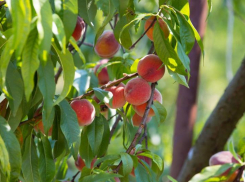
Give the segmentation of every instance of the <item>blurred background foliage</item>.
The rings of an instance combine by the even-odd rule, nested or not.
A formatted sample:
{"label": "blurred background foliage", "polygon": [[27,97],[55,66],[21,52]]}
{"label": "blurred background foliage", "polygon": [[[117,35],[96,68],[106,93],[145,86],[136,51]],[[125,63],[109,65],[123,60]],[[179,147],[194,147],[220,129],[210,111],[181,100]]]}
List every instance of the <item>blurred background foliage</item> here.
{"label": "blurred background foliage", "polygon": [[[226,58],[227,36],[228,9],[226,5],[226,1],[213,1],[213,9],[207,20],[206,33],[204,39],[205,56],[200,65],[200,72],[198,98],[198,112],[197,121],[195,127],[193,142],[196,140],[202,128],[229,82],[226,76]],[[163,103],[168,113],[167,119],[162,125],[152,121],[148,124],[149,148],[151,151],[163,157],[165,164],[165,170],[164,174],[168,174],[172,159],[172,144],[173,132],[176,108],[176,103],[178,91],[178,86],[166,71],[165,76],[158,82],[157,88],[162,93],[163,99]],[[245,30],[244,32],[245,23],[236,14],[234,18],[233,35],[233,39],[232,50],[232,72],[235,73],[245,55],[245,46],[244,42],[245,38]],[[151,45],[150,40],[145,36],[130,53],[130,56],[137,59],[146,55]],[[136,12],[157,12],[157,4],[155,0],[142,0],[139,2],[135,0],[136,8]],[[87,43],[93,44],[95,33],[97,29],[102,22],[102,11],[98,10],[95,21],[94,28],[88,27],[88,30],[85,41]],[[109,146],[109,153],[113,154],[125,151],[122,144],[122,133],[114,138]],[[81,49],[89,63],[95,63],[101,60],[95,53],[92,47],[91,47],[82,44]],[[231,137],[234,142],[235,147],[240,139],[244,137],[245,118],[244,116]],[[137,40],[144,30],[142,22],[137,33],[131,31],[133,42]],[[76,170],[73,160],[68,162],[69,167],[67,177],[73,176]],[[60,79],[57,87],[62,87],[62,79]],[[123,54],[122,50],[115,55],[118,56],[122,56]],[[84,80],[83,84],[86,85],[87,80]],[[105,29],[111,29],[108,25]],[[91,84],[96,85],[96,81]],[[115,111],[111,111],[112,116]],[[83,79],[87,79],[85,75]],[[236,0],[235,3],[240,0]]]}

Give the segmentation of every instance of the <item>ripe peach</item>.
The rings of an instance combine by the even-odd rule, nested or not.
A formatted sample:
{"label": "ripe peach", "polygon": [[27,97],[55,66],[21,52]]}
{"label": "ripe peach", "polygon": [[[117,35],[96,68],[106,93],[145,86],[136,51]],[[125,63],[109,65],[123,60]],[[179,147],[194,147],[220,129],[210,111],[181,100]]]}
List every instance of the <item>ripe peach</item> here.
{"label": "ripe peach", "polygon": [[[146,34],[151,41],[153,41],[153,32],[155,23],[158,22],[162,31],[163,31],[165,37],[166,39],[169,35],[169,31],[168,28],[166,24],[163,20],[159,18],[156,22],[155,20],[155,22],[147,32]],[[144,28],[146,31],[151,24],[155,18],[156,17],[152,16],[146,20]]]}
{"label": "ripe peach", "polygon": [[85,163],[83,159],[78,155],[77,159],[75,163],[75,164],[77,168],[77,169],[81,171],[83,168],[84,166],[85,168]]}
{"label": "ripe peach", "polygon": [[95,117],[95,109],[93,105],[87,100],[86,99],[82,99],[80,100],[76,100],[72,101],[70,105],[71,105],[72,108],[76,113],[79,125],[82,126],[88,125],[92,123]]}
{"label": "ripe peach", "polygon": [[139,62],[137,67],[137,71],[140,76],[144,79],[149,82],[156,82],[162,78],[165,72],[165,67],[163,63],[158,56],[157,56],[153,54],[151,54],[144,56]]}
{"label": "ripe peach", "polygon": [[151,88],[149,84],[144,79],[140,78],[133,78],[127,83],[125,87],[124,93],[126,100],[126,101],[133,105],[140,105],[148,101],[150,97],[151,93]]}
{"label": "ripe peach", "polygon": [[100,61],[99,64],[97,64],[94,68],[94,72],[97,77],[98,77],[99,85],[103,85],[109,82],[109,76],[107,70],[107,68],[106,67],[102,68],[100,72],[98,74],[97,72],[100,66],[103,64],[107,63],[109,61],[108,59],[104,59]]}
{"label": "ripe peach", "polygon": [[[135,113],[132,118],[133,124],[135,126],[140,126],[142,119],[141,115],[140,117],[137,113]],[[147,117],[146,122],[147,124],[151,119],[151,117]]]}
{"label": "ripe peach", "polygon": [[120,45],[116,40],[112,31],[107,31],[109,30],[105,31],[104,31],[102,35],[99,37],[95,46],[94,49],[97,54],[98,55],[103,58],[110,58],[114,56],[116,54],[120,47]]}
{"label": "ripe peach", "polygon": [[113,96],[112,105],[108,104],[110,103],[104,103],[108,106],[107,107],[114,109],[120,108],[124,106],[126,102],[125,96],[124,95],[124,91],[125,85],[122,83],[118,84],[120,85],[109,87],[111,88],[107,88],[104,90],[112,92]]}
{"label": "ripe peach", "polygon": [[[134,105],[133,107],[135,111],[139,116],[143,117],[146,107],[147,107],[147,103],[142,104],[137,106]],[[162,96],[160,92],[156,89],[154,90],[153,101],[157,101],[161,103],[162,105]],[[154,111],[151,107],[148,114],[148,117],[151,117],[155,115]]]}
{"label": "ripe peach", "polygon": [[[209,164],[210,166],[215,165],[222,165],[228,163],[239,163],[233,156],[231,152],[229,151],[222,151],[217,153],[212,156],[211,157],[209,161]],[[236,177],[238,173],[238,170],[236,171],[232,174],[230,176],[226,181],[227,182],[233,182]],[[228,176],[231,169],[226,170],[223,174],[219,175],[221,176]],[[240,155],[239,158],[241,158]]]}
{"label": "ripe peach", "polygon": [[75,28],[72,35],[75,40],[78,41],[82,36],[85,30],[85,24],[82,18],[78,16],[77,19],[76,27]]}

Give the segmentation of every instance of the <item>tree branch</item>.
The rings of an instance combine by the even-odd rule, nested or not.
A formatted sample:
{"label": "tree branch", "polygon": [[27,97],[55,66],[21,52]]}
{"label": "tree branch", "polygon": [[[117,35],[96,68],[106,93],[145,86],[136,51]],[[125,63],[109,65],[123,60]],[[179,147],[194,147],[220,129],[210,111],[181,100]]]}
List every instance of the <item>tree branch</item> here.
{"label": "tree branch", "polygon": [[225,90],[224,94],[223,94],[215,108],[209,117],[204,127],[197,140],[195,146],[191,150],[182,170],[178,178],[178,182],[184,182],[189,181],[192,177],[194,175],[201,171],[204,167],[208,165],[209,158],[214,154],[222,150],[223,150],[225,144],[235,128],[239,120],[245,112],[245,57],[240,67],[236,74],[230,83]]}
{"label": "tree branch", "polygon": [[242,166],[238,169],[239,171],[236,177],[233,182],[240,182],[240,180],[243,174],[243,172],[245,168],[245,166]]}
{"label": "tree branch", "polygon": [[119,114],[116,119],[115,123],[114,123],[112,128],[110,132],[110,137],[109,141],[111,141],[111,139],[116,128],[118,124],[121,119],[121,115]]}
{"label": "tree branch", "polygon": [[[117,85],[125,80],[127,80],[134,77],[138,76],[138,73],[132,73],[134,74],[130,74],[123,77],[117,80],[113,81],[101,86],[102,87],[98,87],[102,89],[103,89],[111,87],[115,85]],[[82,99],[88,96],[91,96],[94,92],[95,91],[91,90],[86,93],[71,100],[75,100]]]}
{"label": "tree branch", "polygon": [[32,118],[27,120],[20,123],[19,126],[21,126],[35,121],[42,118],[42,113],[41,113],[36,116]]}
{"label": "tree branch", "polygon": [[[130,153],[132,149],[134,149],[137,143],[137,141],[142,132],[143,128],[145,127],[148,114],[150,109],[153,102],[153,98],[154,94],[155,86],[157,83],[152,83],[151,86],[151,95],[146,108],[140,125],[134,138],[126,152],[127,153],[129,154]],[[119,170],[122,164],[122,161],[121,161],[118,166],[114,169],[114,173],[117,173]]]}
{"label": "tree branch", "polygon": [[81,171],[78,171],[72,178],[71,182],[75,182],[75,179]]}

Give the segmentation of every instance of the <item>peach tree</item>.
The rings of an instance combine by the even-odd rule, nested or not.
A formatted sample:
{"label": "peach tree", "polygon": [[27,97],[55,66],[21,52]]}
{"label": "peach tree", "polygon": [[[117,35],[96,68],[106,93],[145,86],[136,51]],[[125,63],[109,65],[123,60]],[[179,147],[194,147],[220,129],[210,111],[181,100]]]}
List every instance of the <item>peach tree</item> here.
{"label": "peach tree", "polygon": [[[164,122],[167,112],[162,103],[162,94],[155,89],[158,80],[165,74],[170,74],[174,82],[188,86],[188,80],[190,76],[190,62],[188,55],[196,40],[203,52],[203,45],[200,37],[189,18],[189,4],[187,0],[160,0],[156,2],[156,12],[143,12],[137,10],[138,2],[130,0],[21,0],[0,1],[0,89],[1,100],[0,109],[0,181],[44,182],[69,180],[90,181],[129,181],[129,176],[137,181],[156,181],[164,171],[164,163],[162,158],[150,151],[147,144],[147,122]],[[111,141],[118,135],[122,138],[122,143],[117,143],[126,149],[120,153],[111,154],[108,150]],[[79,171],[70,179],[66,179],[67,163],[68,158],[73,158]],[[148,55],[130,54],[137,45],[149,50]],[[140,41],[145,34],[153,44],[141,45]],[[57,82],[63,77],[62,88],[61,92],[57,92]],[[90,58],[96,54],[101,58],[95,62]],[[85,43],[86,38],[93,39],[93,44]],[[144,31],[139,35],[140,25],[144,25]],[[85,51],[82,45],[92,47]],[[135,40],[133,34],[139,36]]]}

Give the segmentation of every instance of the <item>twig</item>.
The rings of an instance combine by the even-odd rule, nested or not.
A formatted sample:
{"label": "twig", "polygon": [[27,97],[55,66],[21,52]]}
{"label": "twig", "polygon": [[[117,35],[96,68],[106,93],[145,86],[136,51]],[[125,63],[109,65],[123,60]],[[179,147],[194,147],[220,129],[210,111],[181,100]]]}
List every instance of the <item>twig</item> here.
{"label": "twig", "polygon": [[[127,80],[131,78],[135,77],[139,74],[137,73],[132,73],[134,74],[130,74],[123,77],[117,80],[113,81],[101,86],[101,87],[98,88],[103,89],[111,87],[115,85],[117,85],[125,80]],[[88,96],[91,96],[94,92],[94,90],[91,90],[86,93],[82,95],[72,99],[73,100],[78,100],[84,98]]]}
{"label": "twig", "polygon": [[115,123],[114,123],[112,128],[110,132],[110,137],[109,141],[111,141],[111,139],[118,124],[121,119],[121,115],[118,115],[118,117],[116,119]]}
{"label": "twig", "polygon": [[93,44],[87,43],[84,42],[83,45],[85,45],[89,47],[94,47]]}
{"label": "twig", "polygon": [[115,29],[117,22],[118,18],[118,14],[117,13],[114,17],[114,29]]}
{"label": "twig", "polygon": [[55,83],[57,84],[59,78],[61,74],[63,69],[62,68],[61,66],[60,66],[55,76]]}
{"label": "twig", "polygon": [[113,26],[110,20],[109,23],[109,24],[112,30],[115,28]]}
{"label": "twig", "polygon": [[134,48],[135,46],[143,37],[154,24],[156,20],[156,16],[150,25],[139,38],[129,49],[130,50]]}
{"label": "twig", "polygon": [[36,116],[32,118],[27,120],[20,123],[19,126],[21,126],[35,121],[42,118],[42,113],[41,113]]}
{"label": "twig", "polygon": [[[147,117],[153,101],[154,92],[156,83],[152,83],[151,86],[151,95],[146,108],[140,125],[138,129],[132,142],[126,152],[127,153],[129,154],[131,151],[131,150],[135,148],[137,141],[142,132],[142,131],[146,124]],[[117,173],[119,170],[122,164],[122,161],[121,161],[118,166],[114,169],[114,173]]]}
{"label": "twig", "polygon": [[233,182],[240,182],[240,180],[242,176],[243,172],[245,168],[245,166],[242,166],[238,169],[239,171],[236,177]]}
{"label": "twig", "polygon": [[71,182],[74,182],[76,177],[77,177],[80,172],[79,170],[72,178]]}
{"label": "twig", "polygon": [[145,145],[146,149],[148,149],[148,145],[147,132],[147,124],[145,124],[144,131],[144,132],[138,143],[139,144],[141,144],[145,138]]}

